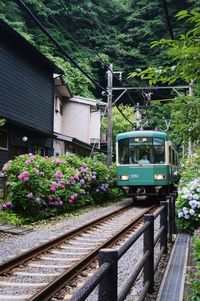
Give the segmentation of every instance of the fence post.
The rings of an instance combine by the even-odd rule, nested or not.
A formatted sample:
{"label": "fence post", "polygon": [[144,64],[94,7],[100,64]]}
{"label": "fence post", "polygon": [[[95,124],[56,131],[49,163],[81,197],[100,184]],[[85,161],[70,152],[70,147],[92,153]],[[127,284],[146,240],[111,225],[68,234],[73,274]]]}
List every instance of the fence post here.
{"label": "fence post", "polygon": [[109,271],[106,275],[101,281],[99,285],[98,296],[98,300],[101,301],[116,301],[117,299],[117,292],[118,264],[118,252],[117,250],[109,249],[103,249],[99,251],[99,263],[100,267],[103,263],[107,262],[111,264],[111,267]]}
{"label": "fence post", "polygon": [[144,231],[144,243],[143,241],[144,249],[144,253],[147,251],[149,251],[149,256],[147,261],[145,262],[143,272],[144,270],[144,286],[147,281],[148,281],[150,285],[149,286],[148,293],[152,293],[154,290],[154,215],[152,214],[145,214],[144,217],[144,223],[149,222],[150,222],[150,224],[148,228]]}
{"label": "fence post", "polygon": [[174,193],[170,193],[170,194],[172,198],[172,234],[176,234],[176,192],[172,192]]}
{"label": "fence post", "polygon": [[168,205],[168,211],[167,215],[168,225],[168,237],[170,244],[172,241],[172,197],[170,196],[166,196],[166,201]]}
{"label": "fence post", "polygon": [[168,250],[167,243],[167,237],[168,229],[167,216],[169,211],[168,208],[168,202],[164,201],[161,201],[160,204],[160,206],[164,206],[164,210],[161,212],[160,219],[160,227],[164,226],[164,230],[162,234],[161,233],[160,242],[160,246],[161,248],[164,247],[164,253],[167,253],[167,248]]}

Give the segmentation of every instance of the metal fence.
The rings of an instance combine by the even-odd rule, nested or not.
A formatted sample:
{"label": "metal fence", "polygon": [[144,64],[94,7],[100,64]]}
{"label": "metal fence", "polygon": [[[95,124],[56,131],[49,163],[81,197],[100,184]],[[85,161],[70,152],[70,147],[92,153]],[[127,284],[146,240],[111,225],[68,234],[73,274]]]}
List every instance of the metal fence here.
{"label": "metal fence", "polygon": [[[154,275],[156,271],[162,255],[167,253],[168,249],[168,241],[172,242],[172,234],[176,233],[175,209],[176,191],[167,196],[165,201],[160,202],[160,208],[153,214],[144,214],[144,224],[139,230],[118,249],[101,249],[99,252],[99,264],[100,266],[91,278],[87,280],[83,286],[71,297],[70,301],[84,301],[96,287],[99,283],[98,292],[98,301],[123,301],[133,286],[141,271],[143,270],[143,288],[137,301],[143,301],[147,293],[152,293],[154,290]],[[118,274],[118,261],[141,236],[143,234],[143,255],[139,260],[123,286],[118,292],[117,282]],[[158,230],[154,236],[154,222],[160,215],[160,225]],[[154,247],[159,243],[160,245],[160,251],[155,261]]]}

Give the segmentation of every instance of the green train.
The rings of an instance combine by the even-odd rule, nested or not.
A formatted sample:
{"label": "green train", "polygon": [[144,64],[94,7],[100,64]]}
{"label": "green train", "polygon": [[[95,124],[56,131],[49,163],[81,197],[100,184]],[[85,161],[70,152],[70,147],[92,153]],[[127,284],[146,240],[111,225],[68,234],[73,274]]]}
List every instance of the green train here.
{"label": "green train", "polygon": [[163,132],[138,130],[119,134],[116,137],[116,161],[117,181],[117,185],[123,187],[127,194],[136,199],[147,198],[157,198],[161,199],[174,190],[174,184],[178,179],[178,165],[176,152],[167,134]]}

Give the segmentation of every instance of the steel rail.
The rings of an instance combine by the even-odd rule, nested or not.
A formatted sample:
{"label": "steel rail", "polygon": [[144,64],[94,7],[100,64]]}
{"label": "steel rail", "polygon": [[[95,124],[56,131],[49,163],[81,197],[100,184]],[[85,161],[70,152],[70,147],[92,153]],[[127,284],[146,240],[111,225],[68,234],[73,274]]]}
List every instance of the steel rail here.
{"label": "steel rail", "polygon": [[69,269],[64,272],[48,285],[41,290],[30,298],[29,301],[47,301],[55,294],[60,290],[69,282],[75,278],[80,272],[82,270],[88,266],[92,261],[94,261],[97,256],[100,249],[109,247],[116,243],[125,233],[131,230],[142,221],[143,221],[143,218],[144,214],[151,212],[153,210],[157,209],[157,205],[154,205],[144,211],[138,216],[133,220],[125,227],[122,230],[118,231],[116,235],[109,239],[100,246],[99,246],[85,257],[79,262],[75,264]]}
{"label": "steel rail", "polygon": [[49,241],[22,253],[6,261],[0,265],[0,275],[6,273],[17,266],[22,264],[33,257],[35,257],[42,253],[47,251],[51,248],[56,246],[61,243],[67,239],[70,239],[76,235],[82,233],[80,232],[85,231],[90,228],[90,227],[102,222],[119,213],[119,214],[124,212],[122,211],[126,211],[133,205],[129,205],[116,210],[115,210],[110,213],[106,214],[99,218],[97,218],[85,224],[84,225],[72,230],[70,230],[64,234],[61,235],[54,239],[50,240]]}

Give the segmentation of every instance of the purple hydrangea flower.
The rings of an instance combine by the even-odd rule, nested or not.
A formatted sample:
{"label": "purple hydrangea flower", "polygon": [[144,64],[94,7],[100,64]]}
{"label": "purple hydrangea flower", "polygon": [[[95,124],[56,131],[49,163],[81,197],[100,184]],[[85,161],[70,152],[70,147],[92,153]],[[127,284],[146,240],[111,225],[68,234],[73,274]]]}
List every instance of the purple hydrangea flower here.
{"label": "purple hydrangea flower", "polygon": [[28,194],[27,195],[28,200],[29,199],[33,198],[33,193],[32,192]]}
{"label": "purple hydrangea flower", "polygon": [[35,170],[35,175],[39,175],[39,173],[40,173],[38,169]]}
{"label": "purple hydrangea flower", "polygon": [[3,169],[2,167],[2,171],[6,171],[7,169],[7,164],[4,164]]}
{"label": "purple hydrangea flower", "polygon": [[80,183],[82,186],[85,182],[85,180],[83,179],[82,180],[81,178]]}

